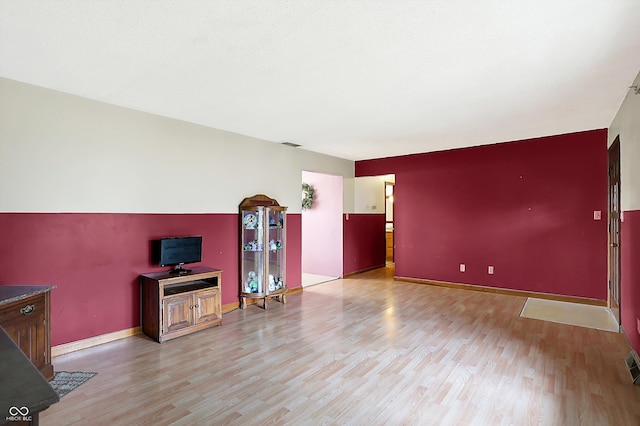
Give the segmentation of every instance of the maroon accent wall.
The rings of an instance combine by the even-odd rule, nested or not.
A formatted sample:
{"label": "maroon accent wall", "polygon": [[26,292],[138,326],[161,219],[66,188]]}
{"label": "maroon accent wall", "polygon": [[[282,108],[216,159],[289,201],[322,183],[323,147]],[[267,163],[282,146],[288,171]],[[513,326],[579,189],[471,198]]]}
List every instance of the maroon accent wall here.
{"label": "maroon accent wall", "polygon": [[[30,214],[0,213],[0,272],[0,285],[17,284],[52,284],[58,287],[52,291],[52,344],[57,345],[134,327],[140,325],[140,294],[138,277],[141,273],[168,269],[155,266],[151,263],[150,241],[161,237],[192,235],[203,235],[203,259],[201,264],[223,269],[222,284],[222,304],[237,302],[239,293],[238,272],[238,214],[100,214],[68,213],[60,214],[38,213]],[[300,286],[300,220],[294,216],[288,220],[288,236],[287,267],[289,286]]]}
{"label": "maroon accent wall", "polygon": [[[395,274],[399,276],[606,300],[607,296],[607,131],[604,129],[501,144],[356,162],[356,177],[394,173],[396,177],[394,215],[395,239]],[[594,210],[602,211],[603,220],[593,221]],[[466,273],[459,272],[460,263],[466,264]],[[490,264],[496,272],[490,276],[487,271]]]}
{"label": "maroon accent wall", "polygon": [[377,267],[381,267],[385,265],[386,248],[385,233],[385,214],[351,214],[343,214],[343,274],[347,274],[365,270]]}
{"label": "maroon accent wall", "polygon": [[620,246],[621,252],[621,320],[623,328],[631,343],[636,352],[640,353],[640,334],[638,330],[637,322],[640,318],[640,210],[624,211],[624,219],[621,223],[621,242]]}

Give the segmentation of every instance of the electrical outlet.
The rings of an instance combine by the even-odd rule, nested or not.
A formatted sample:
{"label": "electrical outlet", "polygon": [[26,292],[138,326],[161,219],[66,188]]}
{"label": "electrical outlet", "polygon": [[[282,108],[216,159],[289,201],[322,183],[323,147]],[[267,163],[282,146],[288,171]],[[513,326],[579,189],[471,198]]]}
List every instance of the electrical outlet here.
{"label": "electrical outlet", "polygon": [[488,274],[494,274],[494,267],[492,266],[488,266]]}
{"label": "electrical outlet", "polygon": [[460,264],[460,272],[465,272],[466,270],[466,265],[464,264]]}

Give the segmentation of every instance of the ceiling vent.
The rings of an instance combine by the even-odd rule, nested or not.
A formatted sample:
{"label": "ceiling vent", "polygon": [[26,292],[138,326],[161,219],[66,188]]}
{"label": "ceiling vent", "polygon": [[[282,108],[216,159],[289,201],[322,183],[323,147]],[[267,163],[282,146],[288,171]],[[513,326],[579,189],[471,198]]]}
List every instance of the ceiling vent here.
{"label": "ceiling vent", "polygon": [[294,147],[298,147],[302,146],[300,144],[296,144],[291,142],[284,142],[281,144],[292,147],[296,148]]}

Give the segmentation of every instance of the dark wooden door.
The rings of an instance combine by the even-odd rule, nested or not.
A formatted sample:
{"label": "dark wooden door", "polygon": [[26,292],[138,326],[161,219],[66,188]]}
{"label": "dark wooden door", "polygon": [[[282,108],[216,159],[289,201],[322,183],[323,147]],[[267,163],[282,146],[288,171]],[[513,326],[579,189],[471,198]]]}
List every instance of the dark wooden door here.
{"label": "dark wooden door", "polygon": [[620,146],[619,137],[616,137],[608,152],[609,188],[609,241],[610,245],[609,250],[609,303],[610,307],[619,325],[620,323],[620,268],[620,197]]}

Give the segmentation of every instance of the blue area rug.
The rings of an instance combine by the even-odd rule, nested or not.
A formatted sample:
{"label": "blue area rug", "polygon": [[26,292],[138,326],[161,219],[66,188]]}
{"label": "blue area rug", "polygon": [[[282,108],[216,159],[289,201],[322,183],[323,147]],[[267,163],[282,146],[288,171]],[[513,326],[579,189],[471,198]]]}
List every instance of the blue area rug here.
{"label": "blue area rug", "polygon": [[81,385],[97,374],[94,372],[69,372],[61,371],[54,373],[54,378],[49,383],[59,396],[61,398]]}

